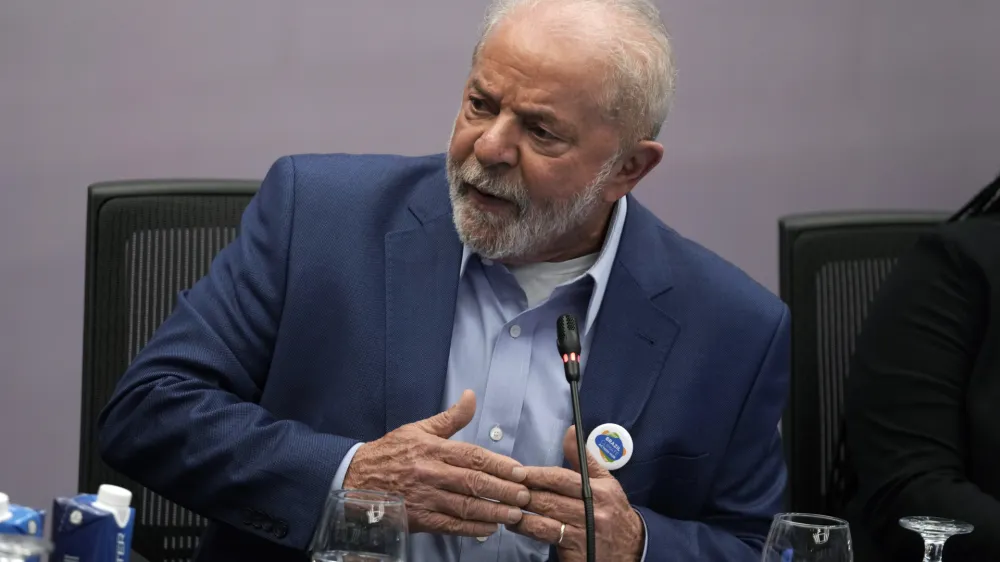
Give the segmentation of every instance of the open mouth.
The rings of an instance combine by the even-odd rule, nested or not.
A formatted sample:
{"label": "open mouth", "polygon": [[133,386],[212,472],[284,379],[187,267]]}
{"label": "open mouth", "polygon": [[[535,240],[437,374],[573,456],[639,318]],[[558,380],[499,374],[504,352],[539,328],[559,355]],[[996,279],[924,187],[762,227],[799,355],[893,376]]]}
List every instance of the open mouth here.
{"label": "open mouth", "polygon": [[509,200],[485,193],[469,183],[464,183],[470,198],[481,207],[494,208],[508,208],[515,206],[515,203]]}

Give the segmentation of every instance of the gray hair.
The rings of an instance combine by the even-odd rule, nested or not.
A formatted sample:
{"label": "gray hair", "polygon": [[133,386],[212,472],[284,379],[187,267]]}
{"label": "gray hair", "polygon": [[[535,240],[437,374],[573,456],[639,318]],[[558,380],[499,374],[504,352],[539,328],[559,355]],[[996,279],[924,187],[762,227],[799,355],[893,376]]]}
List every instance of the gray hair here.
{"label": "gray hair", "polygon": [[600,101],[611,117],[619,121],[625,129],[623,143],[630,144],[640,140],[653,140],[657,138],[669,112],[675,88],[675,68],[669,35],[652,0],[493,0],[486,14],[479,41],[475,49],[474,60],[478,57],[486,40],[498,24],[517,9],[534,7],[547,3],[559,3],[583,10],[588,9],[608,10],[620,17],[620,31],[607,39],[612,68],[611,75],[607,77],[608,89]]}

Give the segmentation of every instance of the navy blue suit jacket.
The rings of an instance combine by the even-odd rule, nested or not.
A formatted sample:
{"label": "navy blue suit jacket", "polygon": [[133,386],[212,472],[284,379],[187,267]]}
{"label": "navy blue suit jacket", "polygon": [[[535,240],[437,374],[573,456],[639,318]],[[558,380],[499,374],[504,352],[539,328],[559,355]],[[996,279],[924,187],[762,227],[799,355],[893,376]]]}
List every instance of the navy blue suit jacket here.
{"label": "navy blue suit jacket", "polygon": [[[282,158],[272,168],[244,214],[239,238],[217,256],[208,275],[180,296],[176,308],[128,369],[100,420],[101,451],[108,464],[146,487],[213,520],[203,539],[199,561],[298,561],[312,536],[337,467],[351,446],[439,412],[447,368],[462,247],[453,225],[442,155],[423,157],[310,155]],[[784,304],[733,266],[668,228],[631,198],[623,235],[598,319],[581,397],[585,431],[609,420],[628,428],[637,446],[629,465],[614,473],[649,526],[647,560],[756,561],[787,481],[777,425],[786,400],[789,368],[789,320]]]}

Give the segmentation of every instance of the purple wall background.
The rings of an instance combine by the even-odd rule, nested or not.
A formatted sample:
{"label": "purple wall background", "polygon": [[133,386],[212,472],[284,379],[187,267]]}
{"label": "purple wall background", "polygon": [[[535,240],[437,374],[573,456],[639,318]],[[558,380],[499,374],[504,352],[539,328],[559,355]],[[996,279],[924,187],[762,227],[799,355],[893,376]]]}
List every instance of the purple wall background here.
{"label": "purple wall background", "polygon": [[[85,186],[98,180],[171,176],[261,177],[274,159],[286,153],[339,151],[420,154],[444,150],[485,0],[368,0],[361,2],[242,0],[114,1],[26,0],[0,3],[0,445],[0,487],[22,503],[46,506],[54,495],[76,492],[84,266]],[[732,260],[770,288],[777,290],[776,221],[781,214],[814,210],[872,208],[947,208],[956,206],[1000,169],[1000,72],[998,68],[1000,4],[994,0],[662,0],[661,5],[674,35],[680,68],[679,96],[665,134],[666,161],[638,190],[640,198],[676,228]]]}

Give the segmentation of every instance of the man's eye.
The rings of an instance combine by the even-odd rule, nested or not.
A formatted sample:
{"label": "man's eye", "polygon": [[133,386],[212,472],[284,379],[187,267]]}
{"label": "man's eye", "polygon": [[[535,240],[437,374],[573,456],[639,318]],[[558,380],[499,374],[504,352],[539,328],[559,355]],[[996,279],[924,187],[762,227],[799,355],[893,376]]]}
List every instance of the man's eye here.
{"label": "man's eye", "polygon": [[469,99],[471,108],[476,112],[481,113],[487,111],[487,106],[484,100],[476,97],[470,97]]}
{"label": "man's eye", "polygon": [[556,137],[541,127],[534,126],[529,128],[529,132],[530,132],[536,137],[540,140],[550,141],[555,139]]}

